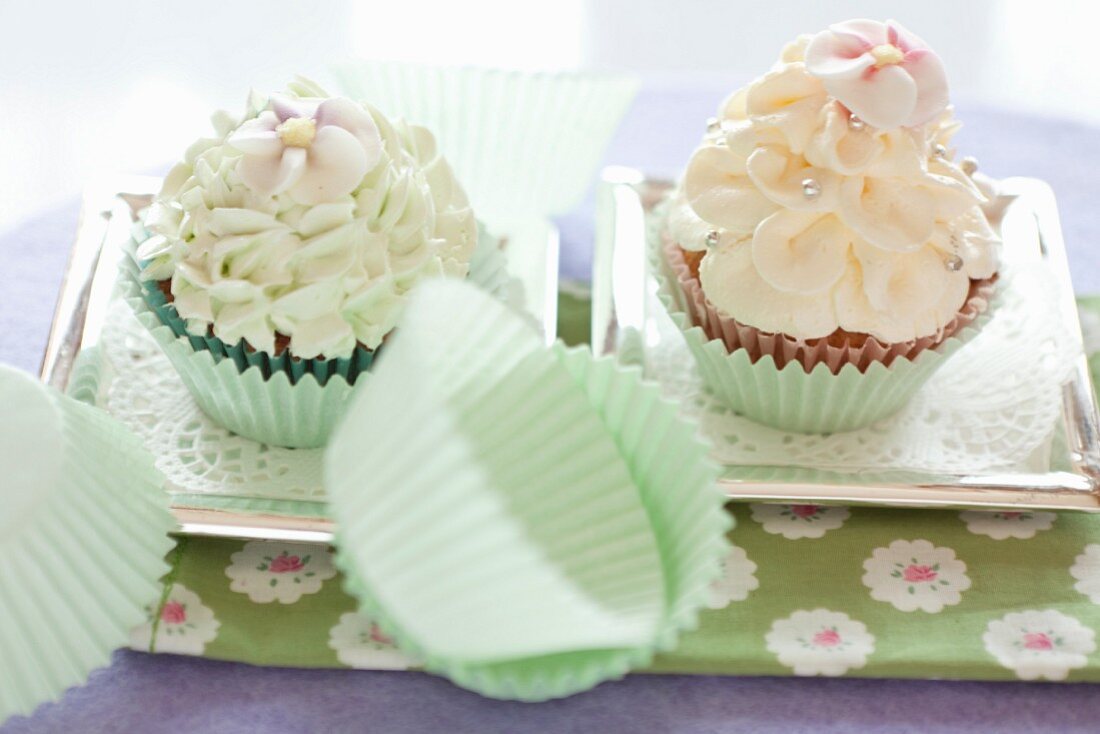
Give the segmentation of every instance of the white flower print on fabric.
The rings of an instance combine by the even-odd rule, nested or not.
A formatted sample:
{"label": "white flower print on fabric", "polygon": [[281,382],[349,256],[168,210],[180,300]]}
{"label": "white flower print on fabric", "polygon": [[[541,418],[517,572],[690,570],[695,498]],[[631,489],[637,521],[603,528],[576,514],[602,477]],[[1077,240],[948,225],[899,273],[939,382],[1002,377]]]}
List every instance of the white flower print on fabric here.
{"label": "white flower print on fabric", "polygon": [[1033,538],[1039,531],[1049,530],[1058,516],[1054,513],[1034,511],[965,511],[960,513],[960,517],[966,524],[971,533],[988,536],[996,540],[1002,540],[1010,538],[1023,539]]}
{"label": "white flower print on fabric", "polygon": [[1087,544],[1080,555],[1078,555],[1070,569],[1070,574],[1077,580],[1073,587],[1079,592],[1085,595],[1095,604],[1100,604],[1100,544]]}
{"label": "white flower print on fabric", "polygon": [[958,604],[961,600],[961,593],[971,587],[971,582],[966,573],[966,563],[956,558],[954,550],[944,547],[935,547],[927,540],[897,540],[884,548],[876,548],[863,565],[866,572],[862,578],[862,583],[869,588],[873,599],[889,603],[899,610],[907,612],[921,610],[931,613],[938,613],[946,606]]}
{"label": "white flower print on fabric", "polygon": [[376,623],[361,613],[349,612],[341,615],[338,624],[329,630],[329,647],[335,651],[339,661],[353,668],[368,669],[403,670],[418,664],[415,660],[397,648],[391,639],[380,631]]}
{"label": "white flower print on fabric", "polygon": [[1076,619],[1055,610],[1029,610],[1007,614],[1002,618],[990,622],[982,638],[985,648],[1003,666],[1014,671],[1017,676],[1024,680],[1048,679],[1057,681],[1066,679],[1070,670],[1086,666],[1088,655],[1096,650],[1094,631],[1084,626]]}
{"label": "white flower print on fabric", "polygon": [[867,657],[874,652],[875,639],[863,623],[852,619],[846,614],[820,608],[811,611],[799,610],[787,618],[776,620],[765,637],[768,650],[777,655],[779,662],[799,676],[841,676],[849,670],[862,668],[866,663]]}
{"label": "white flower print on fabric", "polygon": [[220,624],[209,607],[205,606],[197,594],[181,584],[175,583],[162,605],[154,604],[146,607],[147,621],[131,631],[130,644],[133,649],[148,652],[170,653],[199,656],[204,653],[206,645],[216,638]]}
{"label": "white flower print on fabric", "polygon": [[765,532],[781,535],[787,539],[820,538],[828,531],[841,527],[851,514],[847,508],[807,504],[784,505],[780,504],[751,504],[752,519],[762,524]]}
{"label": "white flower print on fabric", "polygon": [[759,582],[754,574],[758,566],[748,558],[744,550],[737,546],[731,546],[730,551],[722,562],[722,575],[711,584],[707,606],[712,609],[722,609],[734,601],[741,601],[747,598],[750,592],[758,588]]}
{"label": "white flower print on fabric", "polygon": [[248,595],[250,600],[257,603],[268,603],[276,600],[283,604],[291,604],[299,600],[303,595],[316,593],[320,590],[324,581],[334,577],[336,572],[331,553],[323,546],[318,545],[264,541],[252,541],[245,544],[242,550],[231,555],[231,563],[224,571],[231,580],[230,590]]}

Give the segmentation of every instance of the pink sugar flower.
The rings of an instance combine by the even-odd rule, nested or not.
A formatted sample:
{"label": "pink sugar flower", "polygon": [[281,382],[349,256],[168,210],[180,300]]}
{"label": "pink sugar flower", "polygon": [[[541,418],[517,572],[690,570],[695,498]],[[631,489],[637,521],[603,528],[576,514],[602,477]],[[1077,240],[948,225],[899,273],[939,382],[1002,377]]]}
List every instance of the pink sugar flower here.
{"label": "pink sugar flower", "polygon": [[948,105],[948,85],[942,61],[923,41],[892,20],[883,23],[871,20],[857,19],[833,25],[813,37],[806,48],[805,63],[808,72],[824,81],[826,91],[867,124],[879,128],[920,125],[940,113]]}
{"label": "pink sugar flower", "polygon": [[313,205],[336,199],[354,191],[368,172],[379,162],[382,151],[381,136],[373,119],[363,107],[345,98],[333,97],[318,103],[274,94],[269,108],[241,125],[227,140],[230,145],[243,153],[236,172],[243,183],[259,193],[271,196],[286,192],[299,204]]}

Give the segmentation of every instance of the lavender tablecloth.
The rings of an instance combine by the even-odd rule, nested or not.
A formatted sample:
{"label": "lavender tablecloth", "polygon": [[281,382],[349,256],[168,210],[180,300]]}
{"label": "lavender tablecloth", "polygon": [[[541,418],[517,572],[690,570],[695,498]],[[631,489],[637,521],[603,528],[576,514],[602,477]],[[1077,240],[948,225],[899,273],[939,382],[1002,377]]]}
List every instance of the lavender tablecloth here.
{"label": "lavender tablecloth", "polygon": [[[967,730],[973,732],[1100,731],[1100,689],[1089,685],[742,678],[637,675],[563,701],[532,705],[489,701],[422,673],[269,669],[204,660],[120,652],[110,668],[97,672],[86,687],[71,691],[58,703],[45,706],[29,719],[15,719],[0,729],[3,734],[34,732],[361,732],[725,732],[930,732]],[[1100,250],[1093,244],[1100,231],[1100,213],[1092,186],[1100,159],[1100,130],[1063,121],[1032,118],[961,104],[960,115],[967,125],[959,139],[960,148],[980,159],[983,169],[994,176],[1025,175],[1048,179],[1059,197],[1075,285],[1080,293],[1100,291]],[[0,239],[0,360],[30,371],[37,369],[77,217],[75,202],[32,219]],[[679,87],[644,89],[608,152],[607,162],[635,166],[655,174],[672,175],[683,164],[701,133],[700,122],[711,114],[724,89]],[[586,278],[592,233],[592,199],[559,222],[563,237],[563,275]]]}

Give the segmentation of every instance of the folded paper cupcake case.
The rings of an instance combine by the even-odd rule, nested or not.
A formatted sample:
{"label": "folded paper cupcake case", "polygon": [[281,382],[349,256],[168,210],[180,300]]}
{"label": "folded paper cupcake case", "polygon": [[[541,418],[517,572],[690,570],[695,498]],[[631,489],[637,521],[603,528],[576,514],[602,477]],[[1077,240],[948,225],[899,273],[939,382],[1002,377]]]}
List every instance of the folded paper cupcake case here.
{"label": "folded paper cupcake case", "polygon": [[[594,360],[587,349],[544,348],[520,316],[467,285],[440,281],[419,287],[369,389],[356,397],[326,454],[325,480],[337,526],[339,556],[349,590],[402,648],[425,661],[426,668],[487,696],[534,701],[572,694],[648,662],[656,651],[672,647],[681,631],[693,626],[726,545],[724,534],[730,521],[715,483],[718,472],[696,432],[640,373],[607,359]],[[377,415],[395,416],[383,424]]]}
{"label": "folded paper cupcake case", "polygon": [[0,427],[0,537],[0,699],[0,722],[14,714],[28,714],[42,701],[55,699],[68,687],[82,683],[92,669],[108,664],[112,650],[126,644],[130,629],[145,620],[147,607],[155,606],[160,590],[159,578],[168,568],[163,558],[173,544],[167,532],[174,527],[159,471],[138,440],[103,411],[62,395],[15,369],[0,366],[0,402],[7,414]]}
{"label": "folded paper cupcake case", "polygon": [[[715,482],[718,471],[697,431],[639,370],[560,345],[547,347],[522,315],[469,283],[441,278],[418,286],[391,345],[337,427],[325,455],[325,484],[336,529],[338,557],[348,588],[404,649],[424,659],[426,668],[487,696],[533,701],[569,695],[646,664],[656,652],[673,648],[681,632],[694,626],[728,544],[724,536],[731,522]],[[0,368],[0,392],[19,417],[6,425],[4,463],[23,468],[0,491],[13,512],[1,518],[0,611],[11,623],[0,630],[0,715],[26,711],[86,678],[155,606],[172,526],[161,476],[138,439],[103,411],[55,393],[29,377]],[[162,323],[153,330],[179,358],[205,362],[194,370],[214,375],[235,367],[226,359],[220,368],[208,352],[193,352]],[[37,452],[57,454],[61,461],[20,463]],[[280,373],[270,379],[288,390],[290,382]],[[129,298],[145,303],[131,281]]]}

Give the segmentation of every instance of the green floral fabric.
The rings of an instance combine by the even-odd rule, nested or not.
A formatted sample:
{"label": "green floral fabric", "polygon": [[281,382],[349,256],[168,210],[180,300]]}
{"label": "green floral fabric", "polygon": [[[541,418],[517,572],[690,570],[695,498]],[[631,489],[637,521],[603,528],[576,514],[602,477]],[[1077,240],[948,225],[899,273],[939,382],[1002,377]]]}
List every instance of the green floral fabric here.
{"label": "green floral fabric", "polygon": [[[993,679],[1100,680],[1100,659],[1095,633],[1100,629],[1100,515],[1038,512],[925,511],[732,503],[729,507],[737,522],[729,536],[733,546],[697,630],[685,635],[675,651],[657,658],[651,671],[740,674]],[[161,601],[148,609],[148,622],[132,632],[135,649],[196,655],[268,665],[381,668],[415,667],[344,594],[330,548],[279,542],[184,538],[171,555]],[[574,293],[564,299],[565,333],[580,334],[586,306]],[[1080,301],[1087,341],[1100,333],[1100,297]],[[1100,372],[1100,352],[1090,340],[1093,374]]]}

